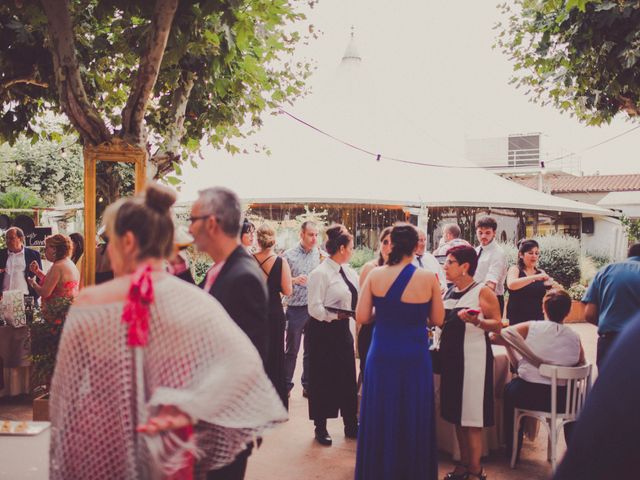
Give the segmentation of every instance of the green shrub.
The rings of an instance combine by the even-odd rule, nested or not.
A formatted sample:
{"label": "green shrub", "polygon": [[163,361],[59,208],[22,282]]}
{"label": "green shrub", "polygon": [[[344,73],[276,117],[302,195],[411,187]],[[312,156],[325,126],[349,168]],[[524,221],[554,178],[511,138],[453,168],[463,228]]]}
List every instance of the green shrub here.
{"label": "green shrub", "polygon": [[597,272],[598,268],[595,263],[592,257],[588,256],[581,256],[580,261],[580,269],[581,273],[580,278],[580,284],[587,286],[591,281]]}
{"label": "green shrub", "polygon": [[514,266],[517,262],[518,254],[518,250],[513,243],[504,243],[498,242],[498,244],[503,250],[505,254],[507,262],[508,267]]}
{"label": "green shrub", "polygon": [[613,261],[610,256],[606,253],[602,252],[587,252],[587,256],[593,263],[597,271],[604,266],[609,264]]}
{"label": "green shrub", "polygon": [[568,288],[580,280],[580,247],[578,238],[561,235],[547,235],[549,236],[535,237],[540,246],[540,252],[539,267],[564,287]]}
{"label": "green shrub", "polygon": [[572,299],[572,300],[579,301],[581,300],[586,292],[587,289],[584,285],[577,283],[571,286],[571,287],[567,289],[567,293],[569,294]]}
{"label": "green shrub", "polygon": [[358,271],[362,268],[362,266],[374,258],[376,255],[375,251],[367,247],[359,247],[354,250],[353,254],[349,263],[351,267]]}

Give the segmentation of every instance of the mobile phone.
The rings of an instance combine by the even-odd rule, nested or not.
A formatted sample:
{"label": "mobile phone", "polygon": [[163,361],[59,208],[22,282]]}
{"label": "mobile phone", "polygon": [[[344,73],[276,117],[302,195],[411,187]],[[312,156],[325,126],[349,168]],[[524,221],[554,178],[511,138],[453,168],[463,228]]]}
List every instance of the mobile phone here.
{"label": "mobile phone", "polygon": [[474,309],[467,309],[466,312],[467,314],[472,315],[479,315],[481,313],[480,310]]}

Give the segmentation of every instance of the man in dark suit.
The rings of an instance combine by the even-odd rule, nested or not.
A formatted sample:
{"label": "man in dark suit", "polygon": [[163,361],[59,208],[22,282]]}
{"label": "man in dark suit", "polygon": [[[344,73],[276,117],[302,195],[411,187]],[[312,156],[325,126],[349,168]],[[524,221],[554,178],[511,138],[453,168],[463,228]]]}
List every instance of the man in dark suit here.
{"label": "man in dark suit", "polygon": [[[223,187],[216,187],[200,191],[198,200],[192,206],[189,231],[198,249],[209,254],[214,262],[201,286],[220,302],[230,316],[248,336],[260,354],[264,364],[267,356],[268,336],[268,294],[264,278],[256,262],[240,243],[241,213],[240,201],[235,193]],[[252,450],[252,445],[248,445],[246,450],[239,455],[233,463],[221,469],[208,472],[207,480],[242,480],[245,474],[247,462]]]}
{"label": "man in dark suit", "polygon": [[33,297],[35,301],[40,297],[30,285],[26,279],[35,277],[35,273],[31,272],[30,268],[31,262],[36,262],[39,268],[42,269],[41,256],[37,251],[24,247],[25,237],[24,233],[19,227],[11,227],[6,231],[5,236],[7,248],[0,250],[0,293],[9,290],[22,290],[24,294]]}

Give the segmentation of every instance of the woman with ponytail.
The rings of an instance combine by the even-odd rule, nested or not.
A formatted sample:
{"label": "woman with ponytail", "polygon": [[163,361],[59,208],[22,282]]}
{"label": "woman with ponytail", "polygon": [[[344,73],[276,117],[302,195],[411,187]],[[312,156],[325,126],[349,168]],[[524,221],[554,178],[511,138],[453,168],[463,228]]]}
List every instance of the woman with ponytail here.
{"label": "woman with ponytail", "polygon": [[365,280],[356,312],[356,320],[360,325],[372,322],[374,307],[376,325],[367,359],[360,410],[360,430],[358,440],[355,479],[360,480],[384,479],[391,478],[401,480],[419,479],[436,480],[438,469],[435,438],[434,397],[433,376],[428,341],[427,326],[442,326],[444,311],[439,282],[433,273],[412,265],[418,241],[418,230],[410,224],[395,224],[390,233],[391,247],[386,264],[373,270]]}
{"label": "woman with ponytail", "polygon": [[201,290],[166,273],[163,263],[173,252],[174,228],[170,209],[176,198],[172,189],[151,183],[143,196],[119,200],[107,208],[104,219],[109,240],[108,251],[115,278],[109,282],[82,290],[69,313],[61,339],[51,391],[50,410],[52,426],[50,464],[50,479],[88,478],[95,480],[116,478],[139,479],[192,479],[195,467],[204,472],[228,465],[267,427],[286,419],[286,412],[264,370],[257,351],[216,300]]}
{"label": "woman with ponytail", "polygon": [[326,250],[330,256],[311,272],[307,281],[309,320],[306,329],[309,364],[309,418],[314,421],[316,442],[328,447],[333,443],[326,426],[328,418],[336,418],[339,414],[343,417],[345,437],[353,439],[357,438],[358,433],[357,412],[357,396],[354,343],[350,328],[350,321],[358,299],[358,279],[356,274],[347,264],[353,253],[353,237],[343,225],[334,225],[327,229]]}

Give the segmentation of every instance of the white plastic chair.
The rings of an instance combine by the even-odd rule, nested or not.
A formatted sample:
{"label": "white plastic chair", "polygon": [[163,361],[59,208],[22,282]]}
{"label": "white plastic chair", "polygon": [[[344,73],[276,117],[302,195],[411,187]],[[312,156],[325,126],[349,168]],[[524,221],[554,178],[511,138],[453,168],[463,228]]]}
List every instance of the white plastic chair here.
{"label": "white plastic chair", "polygon": [[[514,414],[514,424],[511,469],[515,468],[518,446],[518,435],[520,423],[523,417],[531,417],[540,421],[545,427],[549,435],[547,456],[552,465],[552,470],[555,471],[557,459],[557,443],[559,432],[565,424],[576,421],[581,411],[588,393],[591,387],[592,364],[576,367],[565,367],[543,364],[539,366],[539,371],[542,376],[551,378],[551,412],[515,408]],[[566,380],[566,388],[565,413],[557,413],[557,388],[564,385]]]}

